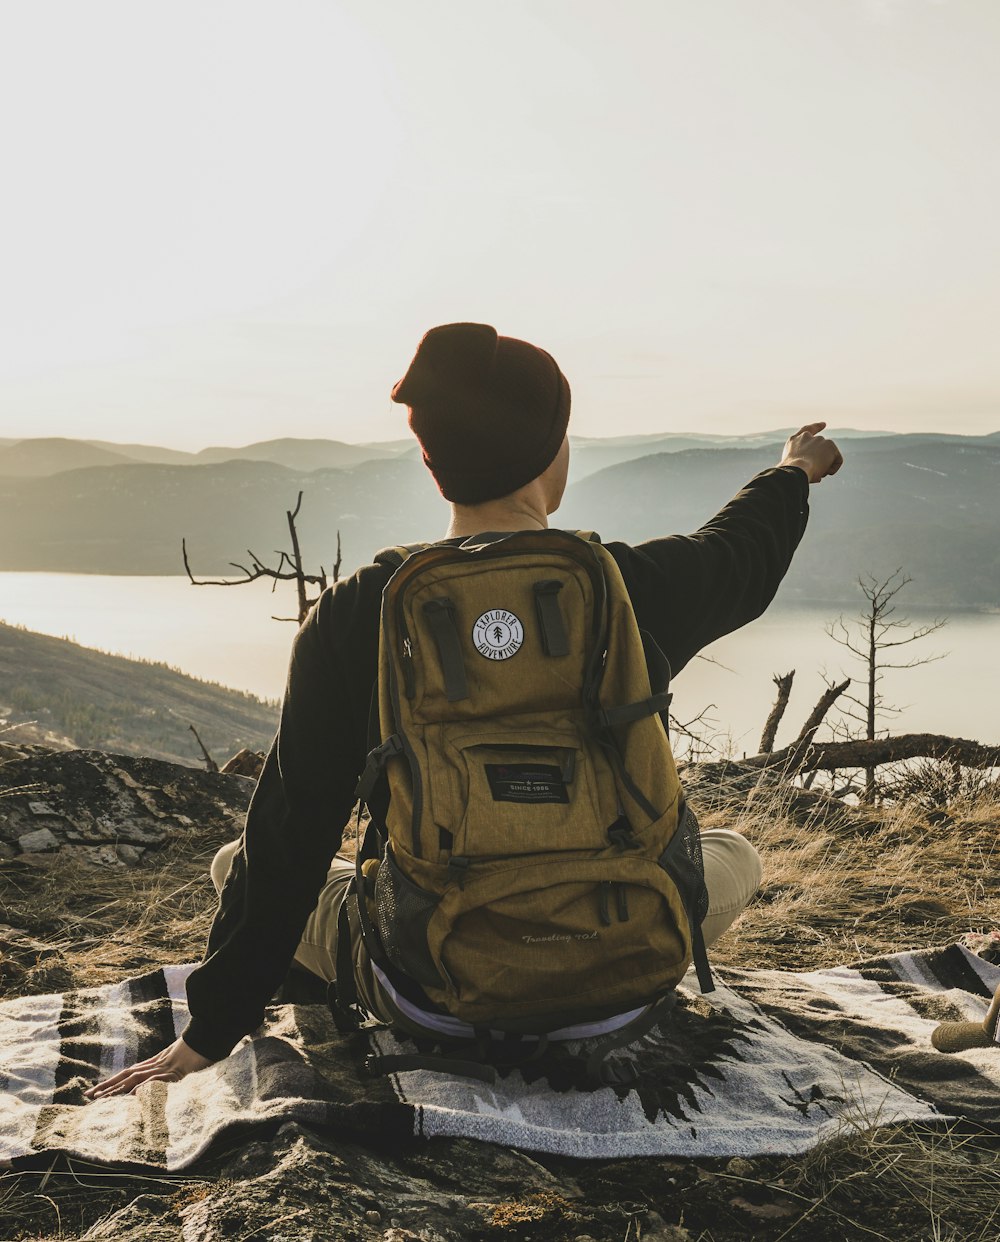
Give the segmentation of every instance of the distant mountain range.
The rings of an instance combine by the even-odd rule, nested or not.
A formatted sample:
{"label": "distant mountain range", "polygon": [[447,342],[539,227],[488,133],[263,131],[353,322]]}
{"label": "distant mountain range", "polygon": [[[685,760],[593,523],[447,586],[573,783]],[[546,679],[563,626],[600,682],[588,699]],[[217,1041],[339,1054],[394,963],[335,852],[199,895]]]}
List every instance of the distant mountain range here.
{"label": "distant mountain range", "polygon": [[241,748],[267,749],[277,724],[278,708],[246,694],[192,678],[161,664],[130,660],[0,623],[0,741],[39,740],[51,744],[143,755],[198,767],[201,754],[189,726],[194,725],[212,756],[220,765]]}
{"label": "distant mountain range", "polygon": [[303,472],[320,469],[345,468],[370,460],[391,458],[416,449],[413,441],[385,444],[349,444],[331,440],[285,438],[238,447],[210,447],[194,453],[154,446],[58,438],[34,438],[0,442],[0,476],[17,477],[47,476],[75,469],[101,465],[121,465],[138,463],[200,466],[235,460],[270,462]]}
{"label": "distant mountain range", "polygon": [[[0,439],[0,477],[39,477],[92,466],[138,463],[200,466],[235,460],[269,462],[300,472],[351,467],[367,461],[404,457],[419,461],[419,451],[413,438],[388,442],[355,444],[325,439],[280,438],[239,447],[215,446],[191,453],[157,446],[59,438]],[[794,428],[734,437],[692,433],[671,433],[603,438],[570,437],[573,447],[573,477],[581,478],[607,466],[655,453],[681,451],[693,448],[730,448],[782,444]],[[837,433],[848,438],[886,434],[846,429]]]}
{"label": "distant mountain range", "polygon": [[[278,440],[237,450],[211,449],[205,454],[238,454],[224,461],[118,461],[129,454],[174,452],[131,445],[39,440],[0,445],[0,476],[11,460],[86,461],[70,469],[0,477],[0,529],[17,534],[0,543],[0,569],[149,574],[183,573],[179,544],[186,537],[194,573],[215,576],[233,572],[230,562],[246,563],[247,549],[275,562],[274,550],[287,547],[286,511],[304,491],[299,531],[308,563],[331,566],[338,529],[343,541],[345,573],[388,544],[441,536],[448,514],[409,440],[386,445],[339,445],[331,441]],[[811,530],[782,589],[782,598],[834,603],[850,597],[855,578],[866,571],[882,575],[901,565],[914,580],[907,593],[910,606],[1000,608],[1000,433],[978,437],[837,432],[849,459],[842,475],[813,489]],[[638,541],[699,527],[756,471],[776,462],[785,429],[746,437],[667,435],[574,441],[570,485],[557,521],[564,526],[595,528],[606,538]],[[302,469],[320,459],[334,461],[342,450],[347,459],[341,465]],[[286,462],[257,459],[268,452]],[[87,458],[87,454],[108,454],[113,460]]]}

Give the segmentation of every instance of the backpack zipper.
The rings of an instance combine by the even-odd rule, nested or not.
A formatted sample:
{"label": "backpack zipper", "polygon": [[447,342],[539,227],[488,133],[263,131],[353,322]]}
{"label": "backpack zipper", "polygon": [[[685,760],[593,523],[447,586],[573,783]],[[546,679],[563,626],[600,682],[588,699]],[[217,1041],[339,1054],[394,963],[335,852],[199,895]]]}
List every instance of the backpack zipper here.
{"label": "backpack zipper", "polygon": [[412,641],[407,631],[404,619],[400,616],[400,625],[403,633],[402,646],[402,668],[404,684],[404,691],[407,698],[411,700],[415,697],[415,679],[413,667],[413,646]]}
{"label": "backpack zipper", "polygon": [[[388,664],[390,696],[397,735],[401,743],[403,752],[410,768],[412,793],[412,817],[411,838],[414,857],[423,857],[420,845],[419,828],[423,813],[423,793],[420,768],[411,744],[401,726],[402,715],[400,707],[399,689],[394,660],[388,659]],[[407,643],[410,639],[404,622],[400,615],[401,628]],[[384,639],[388,638],[388,617],[383,617]],[[408,668],[412,679],[412,666],[404,663],[404,674]],[[408,696],[413,697],[409,690],[407,685]]]}

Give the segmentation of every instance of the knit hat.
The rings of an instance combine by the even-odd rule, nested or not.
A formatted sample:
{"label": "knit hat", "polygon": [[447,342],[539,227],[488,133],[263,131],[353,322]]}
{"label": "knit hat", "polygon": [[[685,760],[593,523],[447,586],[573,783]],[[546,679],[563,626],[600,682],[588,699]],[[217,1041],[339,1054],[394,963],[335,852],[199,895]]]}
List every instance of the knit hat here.
{"label": "knit hat", "polygon": [[931,1035],[931,1043],[937,1050],[950,1053],[967,1050],[972,1048],[995,1047],[1000,1043],[1000,986],[995,992],[986,1017],[980,1022],[948,1022],[940,1024]]}
{"label": "knit hat", "polygon": [[409,424],[420,444],[425,462],[446,499],[461,504],[478,504],[510,494],[543,473],[556,456],[565,437],[570,411],[570,387],[552,357],[545,351],[522,340],[498,335],[493,326],[464,323],[434,327],[424,336],[406,374],[392,389],[392,401],[409,406]]}

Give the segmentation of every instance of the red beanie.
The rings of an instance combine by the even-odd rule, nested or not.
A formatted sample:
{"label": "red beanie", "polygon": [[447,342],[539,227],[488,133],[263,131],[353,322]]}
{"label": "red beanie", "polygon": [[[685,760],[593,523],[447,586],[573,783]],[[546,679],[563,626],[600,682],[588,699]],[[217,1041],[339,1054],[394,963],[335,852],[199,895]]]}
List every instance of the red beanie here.
{"label": "red beanie", "polygon": [[570,387],[550,354],[524,341],[499,335],[491,325],[465,323],[436,326],[424,336],[406,373],[392,390],[392,400],[409,406],[409,424],[421,446],[424,459],[445,499],[462,504],[479,504],[511,493],[542,474],[558,453],[566,433],[570,410]]}

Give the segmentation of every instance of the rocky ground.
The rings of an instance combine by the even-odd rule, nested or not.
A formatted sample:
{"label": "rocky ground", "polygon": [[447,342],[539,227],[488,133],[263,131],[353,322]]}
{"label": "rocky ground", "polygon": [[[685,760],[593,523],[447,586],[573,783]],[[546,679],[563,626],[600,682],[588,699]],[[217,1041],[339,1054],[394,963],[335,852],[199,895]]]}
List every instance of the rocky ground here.
{"label": "rocky ground", "polygon": [[[183,1175],[166,1176],[90,1167],[61,1160],[34,1171],[0,1174],[0,1239],[108,1239],[191,1242],[254,1238],[258,1242],[456,1240],[733,1242],[753,1238],[816,1242],[869,1238],[968,1242],[1000,1238],[1000,1142],[985,1135],[927,1130],[851,1131],[805,1157],[782,1160],[573,1162],[454,1140],[380,1150],[335,1134],[289,1126],[217,1152]],[[0,749],[0,994],[10,996],[96,984],[200,954],[214,906],[207,865],[218,846],[236,835],[254,783],[248,775],[214,775],[151,760],[83,751],[54,752],[31,746]],[[757,900],[714,956],[731,964],[805,967],[934,943],[1000,926],[1000,887],[994,859],[1000,815],[995,791],[938,809],[907,805],[861,811],[734,764],[693,766],[684,777],[704,824],[724,823],[745,831],[764,853],[768,878]]]}

